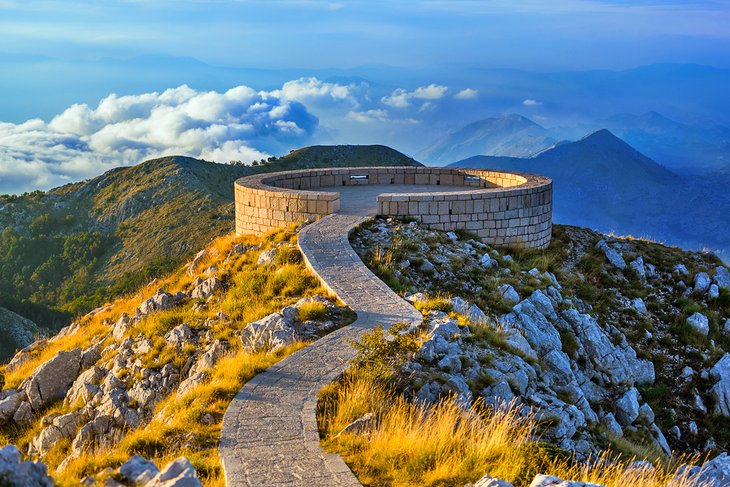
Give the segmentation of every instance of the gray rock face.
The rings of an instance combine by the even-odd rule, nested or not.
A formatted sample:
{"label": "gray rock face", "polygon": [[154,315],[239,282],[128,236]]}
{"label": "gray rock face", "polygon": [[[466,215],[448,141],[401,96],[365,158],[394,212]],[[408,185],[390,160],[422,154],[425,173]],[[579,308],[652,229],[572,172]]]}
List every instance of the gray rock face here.
{"label": "gray rock face", "polygon": [[708,291],[708,298],[711,299],[717,299],[719,296],[719,289],[718,285],[713,283],[710,287]]}
{"label": "gray rock face", "polygon": [[180,457],[167,465],[144,486],[147,487],[203,487],[194,468],[188,459],[184,457]]}
{"label": "gray rock face", "polygon": [[688,276],[689,272],[685,265],[680,263],[681,264],[676,264],[673,269],[673,274],[680,275]]}
{"label": "gray rock face", "polygon": [[258,259],[257,264],[258,266],[271,265],[274,261],[278,249],[270,249],[262,251]]}
{"label": "gray rock face", "polygon": [[119,472],[126,480],[135,485],[143,485],[151,481],[159,472],[159,470],[153,462],[146,460],[138,455],[135,455],[131,458],[120,467]]}
{"label": "gray rock face", "polygon": [[508,284],[503,284],[499,286],[499,290],[502,295],[505,299],[511,303],[515,304],[520,301],[520,297],[516,290],[512,286]]}
{"label": "gray rock face", "polygon": [[188,276],[194,276],[196,270],[198,266],[207,255],[207,250],[203,249],[195,255],[193,259],[188,265],[186,271]]}
{"label": "gray rock face", "polygon": [[537,475],[533,480],[529,487],[606,487],[601,484],[589,483],[577,481],[565,481],[557,477],[546,475]]}
{"label": "gray rock face", "polygon": [[454,297],[449,300],[453,310],[457,313],[465,316],[471,323],[478,324],[483,324],[487,322],[487,317],[483,311],[477,306],[466,301],[459,297]]}
{"label": "gray rock face", "polygon": [[485,475],[474,484],[473,483],[473,487],[514,487],[512,483],[486,475]]}
{"label": "gray rock face", "polygon": [[212,296],[216,292],[223,288],[222,283],[220,280],[214,277],[210,277],[197,286],[192,292],[191,296],[195,299],[201,299],[205,300]]}
{"label": "gray rock face", "polygon": [[616,250],[608,245],[605,240],[601,240],[596,244],[596,248],[602,251],[606,257],[609,262],[614,266],[622,270],[626,268],[626,263],[622,255]]}
{"label": "gray rock face", "polygon": [[638,258],[630,263],[630,268],[634,270],[639,276],[642,280],[646,279],[647,272],[644,263],[643,257],[639,256]]}
{"label": "gray rock face", "polygon": [[677,477],[685,473],[685,468],[689,469],[687,476],[688,480],[704,487],[725,487],[730,485],[730,456],[726,453],[722,453],[712,460],[706,462],[700,467],[698,466],[686,467],[680,470]]}
{"label": "gray rock face", "polygon": [[34,342],[36,336],[40,335],[41,331],[35,323],[30,320],[0,306],[0,361],[4,362],[9,358],[13,356],[17,350],[23,349]]}
{"label": "gray rock face", "polygon": [[177,301],[173,295],[159,288],[155,295],[149,298],[142,303],[138,309],[140,315],[146,315],[154,312],[168,310],[175,306]]}
{"label": "gray rock face", "polygon": [[694,286],[693,291],[696,293],[703,293],[707,292],[712,282],[709,276],[706,272],[700,272],[695,275],[694,282]]}
{"label": "gray rock face", "polygon": [[21,403],[24,401],[25,397],[24,393],[15,392],[10,394],[0,401],[0,426],[3,426],[12,420]]}
{"label": "gray rock face", "polygon": [[246,350],[255,351],[263,350],[274,351],[294,343],[297,339],[295,323],[296,315],[296,310],[290,307],[282,309],[282,312],[276,312],[246,326],[241,333],[241,340],[243,345]]}
{"label": "gray rock face", "polygon": [[374,423],[376,419],[375,415],[371,413],[367,413],[349,424],[338,433],[335,438],[343,434],[356,434],[366,430],[370,428]]}
{"label": "gray rock face", "polygon": [[722,266],[717,266],[715,269],[715,281],[720,288],[726,289],[730,292],[730,272],[726,267]]}
{"label": "gray rock face", "polygon": [[644,303],[643,299],[639,298],[636,298],[632,300],[632,307],[638,312],[643,315],[647,315],[649,313],[645,303]]}
{"label": "gray rock face", "polygon": [[122,313],[119,319],[114,326],[112,332],[113,337],[118,340],[122,340],[132,325],[132,321],[126,313]]}
{"label": "gray rock face", "polygon": [[714,401],[715,405],[713,410],[714,414],[730,418],[730,353],[726,353],[709,371],[709,376],[715,383],[710,390],[710,394]]}
{"label": "gray rock face", "polygon": [[707,336],[709,332],[709,321],[707,317],[703,314],[698,312],[694,312],[691,316],[687,318],[687,324],[691,326],[695,330],[702,335]]}
{"label": "gray rock face", "polygon": [[625,427],[630,425],[639,417],[639,394],[637,389],[632,387],[616,402],[617,414],[617,418],[620,424]]}
{"label": "gray rock face", "polygon": [[33,410],[37,411],[54,401],[64,398],[69,388],[79,374],[82,360],[82,350],[78,348],[67,352],[62,351],[40,366],[21,384],[20,389],[24,391]]}
{"label": "gray rock face", "polygon": [[0,485],[11,487],[52,487],[54,483],[47,473],[46,466],[41,463],[25,461],[21,463],[18,449],[13,445],[10,444],[0,448]]}

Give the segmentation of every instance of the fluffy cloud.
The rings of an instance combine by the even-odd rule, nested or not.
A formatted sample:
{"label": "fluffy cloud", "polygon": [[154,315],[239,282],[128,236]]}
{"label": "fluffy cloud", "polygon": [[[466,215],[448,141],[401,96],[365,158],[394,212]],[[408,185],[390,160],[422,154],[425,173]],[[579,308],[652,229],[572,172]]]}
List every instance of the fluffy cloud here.
{"label": "fluffy cloud", "polygon": [[437,100],[443,98],[449,87],[431,84],[430,85],[416,88],[415,90],[410,92],[402,88],[395,89],[390,95],[381,98],[381,103],[398,108],[405,108],[411,105],[411,100]]}
{"label": "fluffy cloud", "polygon": [[542,102],[534,99],[525,99],[524,101],[523,99],[522,105],[527,106],[539,106],[543,104]]}
{"label": "fluffy cloud", "polygon": [[252,161],[299,145],[316,131],[319,121],[303,104],[303,100],[327,100],[332,103],[342,101],[352,104],[353,99],[349,87],[321,82],[314,77],[286,82],[281,89],[269,92],[258,92],[247,86],[238,86],[225,92],[197,91],[185,85],[164,91],[127,96],[109,95],[94,108],[84,104],[74,104],[48,122],[36,119],[19,124],[0,123],[0,192],[20,192],[32,189],[45,188],[93,176],[113,167],[134,164],[146,159],[163,155],[180,154],[223,162],[231,160]]}
{"label": "fluffy cloud", "polygon": [[379,109],[370,109],[372,110],[360,111],[350,111],[345,118],[356,122],[370,124],[378,122],[383,123],[405,125],[417,124],[419,121],[415,119],[411,118],[396,119],[392,118],[387,110]]}
{"label": "fluffy cloud", "polygon": [[454,95],[454,98],[458,100],[468,100],[477,98],[478,94],[478,90],[469,88],[467,88],[460,91]]}

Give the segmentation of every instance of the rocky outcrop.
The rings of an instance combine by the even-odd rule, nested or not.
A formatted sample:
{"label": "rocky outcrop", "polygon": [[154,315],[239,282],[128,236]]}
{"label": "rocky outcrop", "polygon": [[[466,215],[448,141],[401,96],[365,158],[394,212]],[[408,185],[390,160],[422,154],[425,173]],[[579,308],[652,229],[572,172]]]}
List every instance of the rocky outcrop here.
{"label": "rocky outcrop", "polygon": [[730,354],[726,353],[709,371],[709,376],[715,382],[710,391],[710,394],[714,401],[714,414],[730,418]]}
{"label": "rocky outcrop", "polygon": [[78,348],[67,352],[62,351],[58,353],[51,359],[38,367],[34,373],[20,385],[19,389],[25,393],[29,404],[34,411],[39,411],[52,402],[63,399],[71,385],[79,374],[82,364],[82,350]]}
{"label": "rocky outcrop", "polygon": [[41,329],[32,321],[0,306],[0,362],[3,362],[13,356],[17,350],[23,349],[29,345],[41,335]]}
{"label": "rocky outcrop", "polygon": [[45,465],[39,462],[21,461],[19,451],[15,446],[10,444],[0,448],[0,485],[7,487],[52,487],[54,483],[47,473],[47,469]]}
{"label": "rocky outcrop", "polygon": [[323,304],[330,313],[335,308],[326,298],[320,297],[313,298],[303,298],[293,305],[286,307],[279,311],[247,325],[242,331],[240,336],[244,349],[251,351],[275,351],[281,348],[292,344],[299,340],[310,339],[330,330],[335,326],[332,320],[326,320],[322,322],[300,322],[299,317],[299,309],[303,304],[315,301]]}
{"label": "rocky outcrop", "polygon": [[190,296],[194,299],[199,299],[206,300],[212,296],[216,292],[223,288],[222,282],[215,277],[210,277],[195,287]]}
{"label": "rocky outcrop", "polygon": [[596,248],[600,250],[605,256],[609,263],[617,268],[622,270],[626,267],[626,263],[622,255],[615,249],[607,244],[605,240],[601,240],[596,244]]}
{"label": "rocky outcrop", "polygon": [[730,455],[723,453],[713,459],[705,463],[701,466],[686,467],[680,470],[677,476],[677,479],[685,477],[688,482],[693,482],[704,487],[724,487],[730,484]]}

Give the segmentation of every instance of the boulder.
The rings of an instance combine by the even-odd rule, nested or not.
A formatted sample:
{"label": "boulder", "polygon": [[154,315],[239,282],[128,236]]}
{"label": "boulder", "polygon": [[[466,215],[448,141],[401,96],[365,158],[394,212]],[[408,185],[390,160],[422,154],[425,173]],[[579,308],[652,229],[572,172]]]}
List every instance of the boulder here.
{"label": "boulder", "polygon": [[600,484],[591,483],[576,481],[565,481],[557,477],[542,474],[535,477],[529,487],[606,487]]}
{"label": "boulder", "polygon": [[23,401],[19,406],[13,417],[13,421],[17,424],[22,427],[26,427],[30,425],[35,419],[35,415],[31,406],[29,402]]}
{"label": "boulder", "polygon": [[112,330],[112,336],[118,340],[122,340],[126,335],[132,324],[131,320],[127,314],[128,313],[122,313],[122,314],[114,326]]}
{"label": "boulder", "polygon": [[298,338],[295,325],[296,314],[296,310],[292,308],[294,312],[287,313],[286,308],[280,312],[274,313],[256,321],[251,323],[244,328],[241,333],[241,339],[244,349],[250,351],[257,351],[261,350],[274,351],[294,343]]}
{"label": "boulder", "polygon": [[715,269],[715,273],[714,278],[719,288],[723,288],[730,291],[730,272],[726,267],[722,266],[717,266]]}
{"label": "boulder", "polygon": [[632,387],[620,398],[616,402],[616,417],[620,424],[625,427],[631,425],[639,416],[639,393],[636,388]]}
{"label": "boulder", "polygon": [[596,244],[596,248],[602,251],[606,257],[609,262],[614,266],[622,270],[626,267],[626,263],[622,255],[618,251],[611,247],[602,239]]}
{"label": "boulder", "polygon": [[85,418],[85,415],[79,411],[73,411],[73,412],[53,418],[50,424],[45,428],[41,432],[32,442],[33,450],[43,457],[47,454],[50,449],[60,440],[66,438],[71,439],[76,435],[76,431]]}
{"label": "boulder", "polygon": [[[186,271],[188,276],[193,276],[198,266],[207,255],[207,250],[204,249],[197,253],[193,259],[188,265]],[[242,244],[237,244],[240,245]]]}
{"label": "boulder", "polygon": [[122,477],[134,485],[143,485],[151,481],[160,471],[154,463],[145,459],[138,455],[135,455],[131,458],[120,467],[119,472]]}
{"label": "boulder", "polygon": [[25,394],[15,391],[0,401],[0,426],[3,426],[12,420],[19,407],[25,398]]}
{"label": "boulder", "polygon": [[694,312],[691,316],[687,318],[686,322],[696,331],[704,336],[707,336],[709,332],[709,321],[707,317],[703,314],[698,312]]}
{"label": "boulder", "polygon": [[148,482],[144,487],[203,487],[194,468],[188,459],[184,457],[180,457],[167,465]]}
{"label": "boulder", "polygon": [[673,270],[673,274],[680,275],[688,276],[689,275],[689,271],[688,270],[684,264],[679,263],[674,266]]}
{"label": "boulder", "polygon": [[695,275],[693,291],[696,293],[703,293],[707,292],[712,282],[709,276],[706,272],[700,272]]}
{"label": "boulder", "polygon": [[415,304],[421,302],[426,302],[427,300],[427,296],[423,293],[419,292],[407,296],[405,299],[409,302],[413,304]]}
{"label": "boulder", "polygon": [[643,299],[639,298],[636,298],[632,300],[632,307],[639,313],[643,315],[648,315],[649,313],[645,303],[644,303]]}
{"label": "boulder", "polygon": [[63,351],[59,352],[52,358],[40,366],[21,384],[20,389],[25,393],[32,408],[37,411],[54,401],[65,398],[67,391],[78,376],[81,368],[82,350],[78,348],[67,352]]}
{"label": "boulder", "polygon": [[273,264],[277,251],[277,249],[271,249],[262,251],[258,259],[257,264],[259,266],[269,265]]}
{"label": "boulder", "polygon": [[191,297],[194,299],[201,299],[206,300],[216,292],[223,288],[222,282],[215,277],[209,277],[196,287],[192,292]]}
{"label": "boulder", "polygon": [[508,284],[503,284],[499,286],[499,291],[504,299],[513,304],[520,302],[520,297],[516,290],[512,286]]}
{"label": "boulder", "polygon": [[709,371],[709,377],[715,382],[710,391],[710,395],[713,399],[714,403],[714,407],[713,414],[730,418],[730,353],[726,353]]}
{"label": "boulder", "polygon": [[376,419],[375,415],[371,413],[367,413],[354,421],[343,428],[335,437],[336,438],[344,434],[358,434],[362,432],[367,430],[375,423]]}
{"label": "boulder", "polygon": [[723,327],[723,333],[728,334],[730,334],[730,318],[726,319],[724,324]]}
{"label": "boulder", "polygon": [[708,291],[708,298],[711,299],[717,299],[719,296],[719,289],[718,285],[713,283],[710,287]]}
{"label": "boulder", "polygon": [[719,455],[712,460],[706,462],[701,466],[682,467],[675,478],[678,480],[685,475],[688,482],[694,485],[701,485],[704,487],[725,487],[730,485],[730,455],[724,452]]}
{"label": "boulder", "polygon": [[4,487],[53,487],[55,482],[48,476],[46,466],[40,462],[20,461],[20,454],[17,448],[11,443],[0,448],[0,484]]}
{"label": "boulder", "polygon": [[514,487],[512,483],[499,479],[492,477],[489,475],[485,475],[472,485],[475,487]]}
{"label": "boulder", "polygon": [[177,302],[175,298],[172,294],[168,293],[161,289],[158,289],[155,295],[149,298],[142,303],[138,309],[139,315],[146,315],[155,312],[167,310],[173,308]]}
{"label": "boulder", "polygon": [[494,268],[498,267],[498,262],[488,254],[484,254],[479,260],[480,265],[481,265],[486,268]]}
{"label": "boulder", "polygon": [[629,264],[630,268],[634,270],[639,276],[643,280],[645,280],[647,272],[644,263],[643,258],[644,257],[640,256]]}

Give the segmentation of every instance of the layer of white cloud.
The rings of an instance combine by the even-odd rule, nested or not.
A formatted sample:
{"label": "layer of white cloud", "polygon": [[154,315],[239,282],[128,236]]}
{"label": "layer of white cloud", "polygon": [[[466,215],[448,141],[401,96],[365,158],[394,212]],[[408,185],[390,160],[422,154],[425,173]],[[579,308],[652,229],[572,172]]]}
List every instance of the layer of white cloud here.
{"label": "layer of white cloud", "polygon": [[458,100],[467,100],[474,99],[478,97],[478,90],[469,88],[465,88],[454,95],[454,98]]}
{"label": "layer of white cloud", "polygon": [[109,95],[93,107],[83,104],[74,104],[47,122],[36,118],[20,124],[0,123],[0,193],[42,189],[97,175],[113,167],[134,164],[153,157],[178,154],[224,162],[235,160],[246,162],[260,159],[300,144],[309,139],[320,122],[302,102],[347,103],[348,110],[358,105],[349,87],[320,81],[315,78],[304,78],[285,83],[280,89],[268,92],[258,91],[246,86],[238,86],[225,92],[197,91],[185,85],[165,91],[126,96]]}
{"label": "layer of white cloud", "polygon": [[412,100],[437,100],[444,97],[449,87],[433,84],[417,88],[410,92],[402,88],[395,89],[390,95],[381,98],[381,103],[397,108],[405,108],[410,106]]}
{"label": "layer of white cloud", "polygon": [[542,102],[534,99],[525,99],[524,101],[523,99],[522,105],[527,106],[539,106],[543,104]]}

